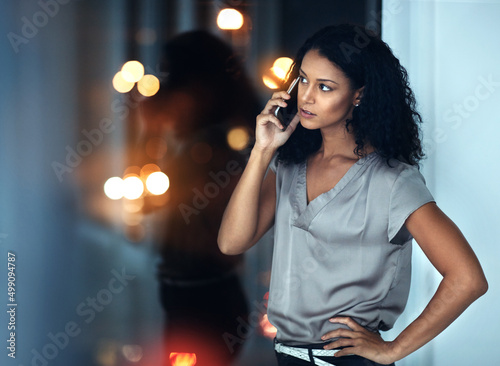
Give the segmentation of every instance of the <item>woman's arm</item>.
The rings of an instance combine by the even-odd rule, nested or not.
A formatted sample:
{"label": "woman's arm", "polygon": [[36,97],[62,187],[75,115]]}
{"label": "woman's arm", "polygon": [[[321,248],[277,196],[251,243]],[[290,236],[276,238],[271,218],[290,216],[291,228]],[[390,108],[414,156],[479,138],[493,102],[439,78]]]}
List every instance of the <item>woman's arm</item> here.
{"label": "woman's arm", "polygon": [[253,150],[247,165],[238,184],[233,193],[224,213],[221,225],[219,231],[218,242],[220,250],[225,254],[232,255],[243,253],[257,242],[273,224],[276,198],[276,193],[275,182],[276,178],[274,173],[271,170],[264,179],[267,169],[272,157],[270,153]]}
{"label": "woman's arm", "polygon": [[465,238],[458,228],[433,202],[422,207],[409,217],[406,222],[406,226],[435,268],[439,271],[443,278],[435,294],[420,316],[403,331],[393,342],[393,348],[399,359],[409,354],[422,346],[436,336],[448,326],[473,302],[487,291],[488,285],[479,261]]}
{"label": "woman's arm", "polygon": [[328,333],[326,339],[334,337],[345,337],[329,344],[326,348],[350,347],[340,351],[335,355],[340,356],[351,354],[356,354],[383,364],[389,364],[403,358],[416,350],[434,338],[454,321],[468,306],[487,291],[488,285],[480,264],[469,244],[456,225],[439,209],[435,203],[428,203],[417,210],[407,219],[405,225],[430,261],[441,274],[443,278],[436,292],[422,313],[392,342],[384,342],[378,334],[369,332],[357,324],[351,318],[334,318],[329,321],[346,324],[353,330],[338,330]]}
{"label": "woman's arm", "polygon": [[266,105],[262,113],[257,116],[256,133],[256,142],[252,151],[246,167],[232,195],[224,213],[219,232],[218,240],[219,248],[223,253],[231,255],[240,254],[254,245],[272,225],[274,221],[276,198],[276,175],[271,171],[266,175],[269,164],[278,147],[285,143],[298,124],[298,116],[293,120],[285,131],[281,130],[281,122],[272,114],[277,105],[286,106],[285,100],[291,97],[285,92],[276,92]]}

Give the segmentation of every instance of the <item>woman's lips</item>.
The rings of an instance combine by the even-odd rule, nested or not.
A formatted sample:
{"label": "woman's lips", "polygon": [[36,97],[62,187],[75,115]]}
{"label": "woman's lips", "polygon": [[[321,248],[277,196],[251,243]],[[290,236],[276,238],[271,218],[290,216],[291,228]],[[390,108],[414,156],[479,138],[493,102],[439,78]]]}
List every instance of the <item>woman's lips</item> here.
{"label": "woman's lips", "polygon": [[308,118],[312,118],[317,115],[315,115],[315,114],[305,109],[301,108],[300,109],[300,113],[301,117]]}

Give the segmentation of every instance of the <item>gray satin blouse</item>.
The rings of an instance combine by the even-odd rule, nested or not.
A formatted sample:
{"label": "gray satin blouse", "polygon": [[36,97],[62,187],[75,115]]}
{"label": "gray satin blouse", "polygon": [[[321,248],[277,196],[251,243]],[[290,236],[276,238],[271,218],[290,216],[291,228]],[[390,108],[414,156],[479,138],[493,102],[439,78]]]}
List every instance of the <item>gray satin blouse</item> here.
{"label": "gray satin blouse", "polygon": [[408,298],[411,270],[411,235],[403,225],[409,215],[421,206],[434,200],[426,186],[424,179],[416,167],[393,160],[390,167],[378,154],[373,153],[357,161],[347,172],[333,189],[322,194],[307,204],[306,179],[306,163],[283,165],[273,158],[270,167],[276,174],[277,199],[274,232],[274,247],[268,309],[269,320],[278,329],[277,340],[290,345],[321,343],[320,337],[329,331],[345,326],[331,323],[327,320],[334,316],[349,316],[366,328],[373,331],[390,329],[404,309]]}

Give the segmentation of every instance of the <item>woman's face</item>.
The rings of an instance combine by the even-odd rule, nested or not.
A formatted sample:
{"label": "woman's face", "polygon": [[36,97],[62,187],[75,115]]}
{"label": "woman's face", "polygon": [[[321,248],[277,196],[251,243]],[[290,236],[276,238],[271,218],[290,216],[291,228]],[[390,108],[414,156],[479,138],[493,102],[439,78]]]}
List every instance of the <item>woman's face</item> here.
{"label": "woman's face", "polygon": [[319,54],[318,50],[311,50],[306,53],[301,65],[298,93],[298,105],[301,125],[308,129],[320,129],[325,130],[335,128],[345,128],[345,121],[352,116],[352,112],[355,104],[359,102],[358,98],[360,97],[362,88],[352,91],[349,79],[344,75],[342,71],[325,57]]}

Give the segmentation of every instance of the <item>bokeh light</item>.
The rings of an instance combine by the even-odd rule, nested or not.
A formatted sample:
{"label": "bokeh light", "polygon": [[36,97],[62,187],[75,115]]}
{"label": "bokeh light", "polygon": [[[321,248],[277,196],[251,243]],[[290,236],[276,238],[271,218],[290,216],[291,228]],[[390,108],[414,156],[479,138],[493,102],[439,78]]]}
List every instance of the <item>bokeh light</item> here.
{"label": "bokeh light", "polygon": [[271,77],[267,75],[263,75],[262,79],[264,84],[265,85],[270,89],[278,89],[279,87],[278,83],[272,78]]}
{"label": "bokeh light", "polygon": [[233,150],[240,151],[246,148],[249,143],[250,137],[249,133],[247,129],[242,127],[235,127],[230,130],[227,135],[227,140],[228,144]]}
{"label": "bokeh light", "polygon": [[138,82],[137,87],[138,85],[138,91],[144,96],[149,97],[154,95],[159,91],[160,85],[159,79],[156,76],[148,74],[142,77]]}
{"label": "bokeh light", "polygon": [[220,29],[227,30],[235,30],[240,29],[243,25],[243,21],[244,23],[243,17],[241,13],[235,9],[230,8],[226,8],[221,10],[217,18],[217,24]]}
{"label": "bokeh light", "polygon": [[194,366],[196,363],[196,354],[192,353],[182,353],[172,352],[169,357],[172,366]]}
{"label": "bokeh light", "polygon": [[133,200],[138,198],[142,195],[144,191],[144,187],[143,183],[139,177],[134,175],[129,175],[123,180],[124,184],[124,197],[128,199]]}
{"label": "bokeh light", "polygon": [[143,166],[140,171],[140,177],[144,182],[150,174],[156,172],[160,172],[161,170],[158,165],[157,165],[153,163],[150,163]]}
{"label": "bokeh light", "polygon": [[130,91],[134,86],[135,84],[134,82],[130,82],[124,79],[123,75],[124,74],[120,71],[115,74],[115,75],[112,82],[114,89],[120,93],[126,93]]}
{"label": "bokeh light", "polygon": [[113,200],[117,200],[122,198],[124,195],[124,183],[121,177],[111,177],[105,182],[104,187],[104,191],[107,197]]}
{"label": "bokeh light", "polygon": [[275,60],[272,67],[264,74],[262,78],[264,85],[270,89],[278,89],[283,83],[287,78],[289,70],[293,63],[292,59],[288,57],[280,57]]}
{"label": "bokeh light", "polygon": [[284,81],[293,63],[292,59],[288,57],[281,57],[277,59],[276,59],[274,63],[272,69],[273,73],[280,79]]}
{"label": "bokeh light", "polygon": [[144,75],[144,67],[139,61],[133,60],[134,61],[129,61],[124,64],[121,70],[122,74],[124,80],[134,83],[139,81]]}
{"label": "bokeh light", "polygon": [[146,181],[146,186],[149,192],[155,195],[160,195],[164,193],[168,190],[170,182],[168,177],[165,173],[161,172],[152,172],[148,177]]}
{"label": "bokeh light", "polygon": [[138,362],[142,359],[143,355],[143,350],[141,346],[137,345],[124,345],[122,348],[122,353],[125,358],[129,361],[134,363]]}
{"label": "bokeh light", "polygon": [[141,167],[140,167],[136,165],[131,165],[133,166],[128,166],[125,170],[123,174],[123,178],[125,178],[129,176],[129,175],[133,175],[140,176],[141,171]]}
{"label": "bokeh light", "polygon": [[282,69],[278,67],[273,66],[271,69],[272,72],[278,79],[283,80],[284,80],[286,76],[286,72]]}

